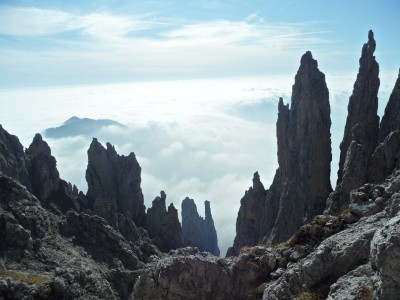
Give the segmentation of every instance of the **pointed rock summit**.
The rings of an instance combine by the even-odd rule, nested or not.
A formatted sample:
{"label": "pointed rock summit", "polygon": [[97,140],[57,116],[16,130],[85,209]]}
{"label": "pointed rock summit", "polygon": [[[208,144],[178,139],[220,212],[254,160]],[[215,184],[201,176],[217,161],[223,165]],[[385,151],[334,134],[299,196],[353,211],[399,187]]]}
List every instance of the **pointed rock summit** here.
{"label": "pointed rock summit", "polygon": [[175,249],[183,246],[181,235],[182,233],[181,225],[178,218],[178,213],[176,209],[172,203],[170,205],[167,212],[166,205],[166,195],[164,191],[161,191],[160,195],[155,198],[152,203],[152,207],[147,210],[146,228],[148,232],[150,238],[155,239],[155,242],[159,247],[162,251],[167,252],[172,249]]}
{"label": "pointed rock summit", "polygon": [[361,56],[359,62],[360,66],[354,86],[352,95],[350,97],[348,107],[348,114],[345,127],[343,140],[340,145],[340,157],[337,184],[335,192],[330,195],[327,204],[326,213],[333,214],[339,214],[349,203],[350,192],[356,188],[367,182],[368,168],[372,155],[377,145],[379,129],[379,116],[377,115],[378,103],[378,91],[380,83],[379,76],[379,66],[375,59],[374,53],[376,46],[373,32],[370,30],[368,34],[368,42],[363,45]]}
{"label": "pointed rock summit", "polygon": [[213,219],[211,214],[210,203],[209,201],[205,201],[205,219],[199,216],[196,205],[193,199],[186,197],[182,202],[182,237],[184,244],[196,247],[201,251],[206,251],[211,253],[219,257],[220,252],[218,245],[217,234],[215,228]]}
{"label": "pointed rock summit", "polygon": [[292,90],[291,107],[284,105],[282,97],[279,101],[277,127],[278,159],[279,167],[269,191],[265,191],[256,172],[253,181],[253,186],[242,199],[237,221],[236,229],[237,233],[233,248],[228,250],[228,255],[237,255],[241,247],[247,245],[254,245],[261,242],[275,243],[283,241],[290,237],[301,225],[322,212],[325,206],[325,200],[331,191],[330,178],[331,147],[330,130],[331,123],[330,116],[329,94],[325,79],[325,75],[319,71],[317,61],[313,59],[311,52],[307,51],[302,57]]}

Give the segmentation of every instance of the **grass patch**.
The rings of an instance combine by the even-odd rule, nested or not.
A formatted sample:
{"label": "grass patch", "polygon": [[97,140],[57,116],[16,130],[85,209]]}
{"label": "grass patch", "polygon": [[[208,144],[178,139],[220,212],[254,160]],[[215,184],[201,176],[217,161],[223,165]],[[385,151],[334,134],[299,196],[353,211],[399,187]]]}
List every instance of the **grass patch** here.
{"label": "grass patch", "polygon": [[298,294],[294,300],[319,300],[320,298],[318,294],[317,293],[307,292],[300,292],[302,293]]}
{"label": "grass patch", "polygon": [[30,274],[13,271],[2,269],[0,269],[0,277],[4,277],[30,284],[43,285],[45,282],[50,280],[50,276],[43,275],[39,274]]}

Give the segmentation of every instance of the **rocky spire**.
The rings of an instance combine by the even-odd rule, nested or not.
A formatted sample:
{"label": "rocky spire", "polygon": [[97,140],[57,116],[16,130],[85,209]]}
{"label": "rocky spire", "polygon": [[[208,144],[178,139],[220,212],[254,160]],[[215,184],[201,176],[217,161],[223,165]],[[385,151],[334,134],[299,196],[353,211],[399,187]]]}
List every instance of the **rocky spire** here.
{"label": "rocky spire", "polygon": [[331,191],[330,178],[331,147],[330,130],[331,123],[330,116],[329,93],[325,80],[325,75],[319,71],[317,61],[313,59],[311,52],[307,51],[302,57],[299,69],[295,77],[295,83],[292,90],[291,106],[289,110],[280,103],[280,118],[277,123],[278,154],[281,183],[280,194],[272,197],[279,197],[279,209],[274,226],[267,240],[273,243],[285,240],[299,228],[303,223],[309,221],[314,215],[322,213],[326,198]]}
{"label": "rocky spire", "polygon": [[331,191],[330,178],[331,147],[330,130],[331,123],[330,116],[329,93],[325,80],[325,75],[319,71],[317,61],[313,59],[311,52],[307,51],[302,57],[292,90],[291,108],[283,103],[283,99],[279,98],[277,127],[278,159],[279,167],[269,191],[265,191],[259,181],[257,172],[253,179],[253,188],[248,191],[242,199],[237,221],[237,232],[233,248],[229,249],[227,255],[237,255],[241,247],[247,245],[254,245],[261,242],[275,243],[284,241],[298,229],[303,223],[308,221],[314,216],[321,213],[325,206],[325,200]]}
{"label": "rocky spire", "polygon": [[395,85],[393,89],[387,105],[380,125],[378,142],[381,143],[388,136],[391,131],[400,130],[400,68],[399,73]]}
{"label": "rocky spire", "polygon": [[116,211],[120,214],[132,218],[136,225],[141,226],[145,226],[145,209],[142,191],[140,186],[141,180],[141,169],[133,152],[126,156],[119,156],[114,147],[109,143],[106,144],[107,150],[94,137],[93,140],[88,151],[88,164],[86,172],[86,179],[88,183],[88,189],[87,196],[89,203],[93,208],[94,201],[103,201],[109,205],[115,201]]}
{"label": "rocky spire", "polygon": [[241,247],[248,245],[254,245],[258,243],[260,239],[260,223],[262,219],[265,205],[266,190],[261,182],[258,172],[255,172],[253,176],[253,184],[242,198],[236,222],[236,234],[233,246],[229,248],[226,255],[231,256],[238,255]]}
{"label": "rocky spire", "polygon": [[201,251],[206,251],[218,256],[220,253],[218,246],[217,235],[214,225],[214,222],[211,215],[210,203],[206,200],[205,204],[206,220],[199,216],[196,205],[193,199],[186,197],[182,202],[182,239],[184,244],[196,247]]}
{"label": "rocky spire", "polygon": [[179,222],[177,211],[171,202],[167,212],[166,205],[166,195],[164,191],[161,191],[160,195],[155,198],[152,203],[152,207],[147,209],[146,228],[147,232],[148,230],[149,237],[155,239],[156,243],[162,251],[166,252],[172,249],[175,249],[183,245],[181,237],[181,226]]}
{"label": "rocky spire", "polygon": [[28,149],[27,148],[26,153],[31,159],[31,180],[33,188],[33,193],[36,197],[42,201],[46,201],[50,196],[58,190],[60,180],[59,173],[56,167],[56,160],[51,154],[51,150],[47,143],[43,140],[41,135],[37,133]]}
{"label": "rocky spire", "polygon": [[373,32],[370,30],[368,34],[368,42],[363,45],[361,57],[359,61],[360,66],[354,86],[352,95],[350,97],[348,107],[348,114],[345,127],[343,140],[340,145],[340,157],[337,184],[335,192],[328,198],[326,213],[337,214],[346,207],[349,201],[349,195],[351,190],[360,186],[367,181],[368,167],[371,157],[377,145],[379,126],[379,118],[377,114],[378,102],[377,96],[380,83],[379,76],[379,66],[375,59],[374,53],[376,46]]}

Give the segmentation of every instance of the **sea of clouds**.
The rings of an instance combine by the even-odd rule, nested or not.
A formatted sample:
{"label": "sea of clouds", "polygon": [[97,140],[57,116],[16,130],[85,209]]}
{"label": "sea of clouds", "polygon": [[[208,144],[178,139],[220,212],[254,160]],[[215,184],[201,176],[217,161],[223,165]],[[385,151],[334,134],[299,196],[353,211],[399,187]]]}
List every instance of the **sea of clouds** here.
{"label": "sea of clouds", "polygon": [[[181,201],[187,196],[195,199],[200,214],[204,215],[204,200],[210,200],[222,256],[233,242],[235,234],[235,225],[241,197],[252,184],[253,173],[257,170],[266,189],[271,183],[277,166],[275,125],[277,116],[277,105],[279,97],[283,97],[285,103],[290,103],[291,88],[294,82],[294,76],[267,76],[263,77],[222,79],[144,82],[98,85],[53,87],[40,87],[24,89],[0,89],[0,124],[11,133],[17,135],[25,147],[29,146],[36,132],[44,133],[45,128],[60,126],[72,116],[96,119],[112,119],[127,127],[111,126],[98,127],[91,135],[78,135],[62,138],[45,138],[57,160],[58,169],[62,178],[75,184],[85,193],[87,189],[85,174],[87,163],[87,150],[93,137],[99,138],[100,143],[111,142],[119,154],[127,155],[134,152],[142,169],[142,186],[146,207],[150,207],[152,201],[162,189],[166,192],[168,205],[171,201],[180,212]],[[335,186],[339,149],[347,112],[347,105],[356,74],[327,74],[326,78],[330,94],[332,126],[332,182]],[[379,111],[381,116],[394,84],[396,74],[381,74],[380,104]]]}

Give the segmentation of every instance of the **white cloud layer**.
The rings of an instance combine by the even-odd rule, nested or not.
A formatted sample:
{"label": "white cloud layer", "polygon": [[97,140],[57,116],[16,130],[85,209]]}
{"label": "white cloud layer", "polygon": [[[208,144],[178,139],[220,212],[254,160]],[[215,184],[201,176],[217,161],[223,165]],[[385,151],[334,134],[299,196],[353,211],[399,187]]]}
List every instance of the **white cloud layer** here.
{"label": "white cloud layer", "polygon": [[[168,194],[167,201],[172,202],[180,210],[180,203],[187,196],[195,198],[200,214],[204,213],[203,200],[210,200],[222,253],[232,244],[235,233],[235,223],[241,197],[252,183],[252,174],[258,170],[266,188],[270,187],[277,165],[275,127],[278,97],[283,96],[286,103],[290,102],[291,87],[294,78],[272,76],[255,78],[158,82],[71,87],[18,89],[0,90],[1,106],[0,119],[5,129],[19,137],[24,146],[28,146],[36,132],[41,132],[46,128],[58,126],[73,115],[97,119],[112,119],[129,126],[125,128],[113,126],[104,127],[93,134],[104,144],[108,141],[115,145],[118,152],[125,155],[134,152],[142,168],[142,187],[147,207],[151,206],[151,201],[163,190]],[[61,177],[78,185],[79,189],[86,191],[85,173],[87,162],[87,150],[91,141],[91,135],[59,139],[46,139],[52,149],[52,154],[56,157]],[[348,101],[356,74],[328,74],[326,78],[329,90],[332,114],[332,140],[333,144],[332,181],[335,182],[340,142],[342,137]],[[382,73],[379,110],[382,114],[397,75]]]}

